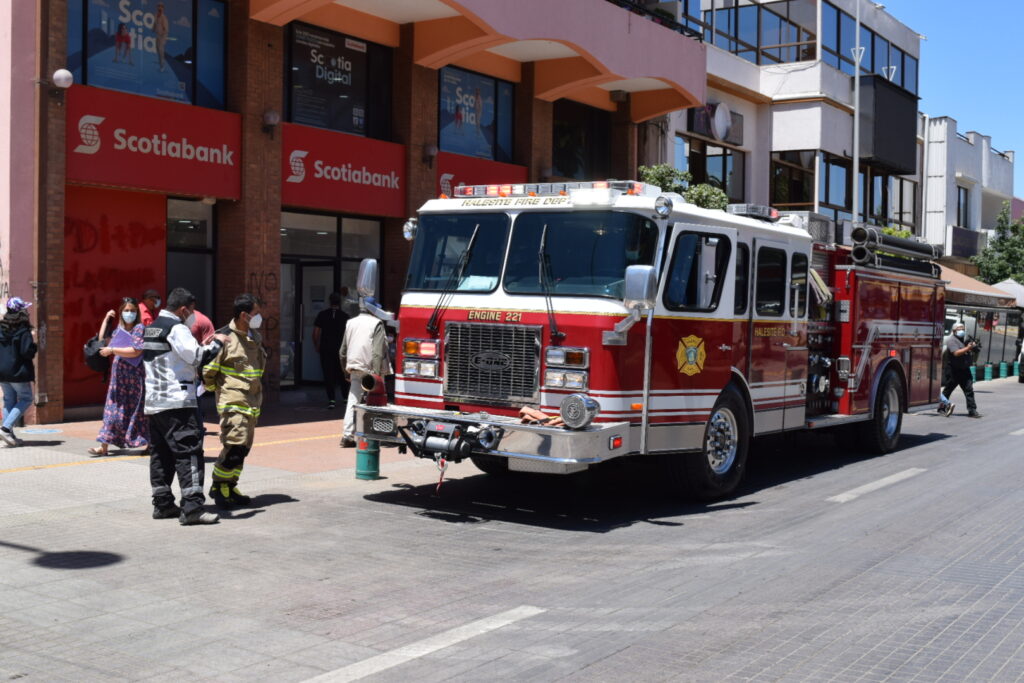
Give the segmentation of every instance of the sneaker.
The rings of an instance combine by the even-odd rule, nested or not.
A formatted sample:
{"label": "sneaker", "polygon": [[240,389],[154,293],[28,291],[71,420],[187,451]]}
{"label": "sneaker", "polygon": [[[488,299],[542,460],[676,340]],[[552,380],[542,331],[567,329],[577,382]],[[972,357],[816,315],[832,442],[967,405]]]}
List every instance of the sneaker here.
{"label": "sneaker", "polygon": [[6,427],[0,427],[0,440],[3,440],[9,447],[16,447],[19,445],[18,440],[11,429]]}
{"label": "sneaker", "polygon": [[945,417],[951,416],[954,410],[955,406],[954,402],[947,402],[944,407],[942,411]]}
{"label": "sneaker", "polygon": [[242,494],[237,487],[230,487],[230,493],[231,499],[234,504],[242,506],[251,504],[252,498],[243,494]]}
{"label": "sneaker", "polygon": [[209,493],[211,499],[218,509],[231,509],[237,505],[233,498],[230,484],[224,483],[214,483],[211,487]]}
{"label": "sneaker", "polygon": [[341,439],[340,446],[344,448],[356,447],[356,442],[354,438],[349,436],[346,436]]}
{"label": "sneaker", "polygon": [[968,413],[968,417],[973,418],[979,418],[983,417],[982,414],[976,411],[971,411]]}
{"label": "sneaker", "polygon": [[936,409],[939,414],[941,414],[945,413],[948,402],[943,401],[938,405],[937,409]]}
{"label": "sneaker", "polygon": [[328,403],[327,408],[330,409],[335,409],[336,405],[336,404],[335,400],[329,400]]}
{"label": "sneaker", "polygon": [[154,507],[152,515],[153,519],[164,519],[180,517],[181,509],[176,505],[173,505],[165,507]]}
{"label": "sneaker", "polygon": [[187,516],[182,512],[179,517],[179,523],[182,525],[206,525],[218,523],[219,519],[218,515],[213,513],[207,512],[201,510]]}

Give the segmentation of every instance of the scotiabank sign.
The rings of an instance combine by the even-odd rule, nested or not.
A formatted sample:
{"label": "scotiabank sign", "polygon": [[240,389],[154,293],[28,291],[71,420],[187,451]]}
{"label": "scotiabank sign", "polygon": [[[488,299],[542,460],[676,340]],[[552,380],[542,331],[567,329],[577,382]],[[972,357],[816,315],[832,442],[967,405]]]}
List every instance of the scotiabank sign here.
{"label": "scotiabank sign", "polygon": [[453,196],[453,189],[461,184],[466,185],[521,183],[527,182],[527,167],[497,162],[456,154],[442,152],[437,155],[437,193]]}
{"label": "scotiabank sign", "polygon": [[282,205],[384,216],[400,217],[405,215],[405,149],[402,145],[295,124],[282,124]]}
{"label": "scotiabank sign", "polygon": [[241,118],[236,114],[84,86],[73,86],[67,94],[67,181],[185,194],[235,199],[240,197]]}

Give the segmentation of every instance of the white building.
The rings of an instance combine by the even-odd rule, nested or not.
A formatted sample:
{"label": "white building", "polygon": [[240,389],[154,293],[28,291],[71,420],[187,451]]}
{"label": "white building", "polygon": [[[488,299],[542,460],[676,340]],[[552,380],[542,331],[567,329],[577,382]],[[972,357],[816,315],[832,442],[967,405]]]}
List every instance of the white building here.
{"label": "white building", "polygon": [[925,206],[924,237],[930,243],[943,245],[950,260],[964,262],[985,247],[987,231],[993,229],[1005,202],[1012,202],[1014,152],[1001,152],[992,146],[990,137],[974,132],[958,133],[956,120],[949,117],[925,118],[925,147],[924,162],[927,169],[927,185],[925,189]]}

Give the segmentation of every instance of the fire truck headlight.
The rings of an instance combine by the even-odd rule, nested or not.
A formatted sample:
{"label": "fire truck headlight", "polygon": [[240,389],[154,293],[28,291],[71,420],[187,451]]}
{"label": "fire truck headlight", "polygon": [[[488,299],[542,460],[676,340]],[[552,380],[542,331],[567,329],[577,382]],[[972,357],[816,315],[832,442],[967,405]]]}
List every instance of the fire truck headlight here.
{"label": "fire truck headlight", "polygon": [[590,425],[599,413],[600,407],[597,401],[584,394],[574,393],[565,397],[560,406],[560,414],[565,424],[572,429],[583,429]]}
{"label": "fire truck headlight", "polygon": [[587,373],[583,372],[564,372],[565,381],[564,386],[569,389],[586,390],[587,388]]}
{"label": "fire truck headlight", "polygon": [[565,373],[561,371],[548,370],[545,373],[544,385],[548,387],[559,388],[563,388],[565,385]]}
{"label": "fire truck headlight", "polygon": [[403,362],[403,375],[409,377],[413,377],[418,376],[419,363],[420,362],[416,361],[407,360]]}
{"label": "fire truck headlight", "polygon": [[655,201],[655,211],[658,216],[662,218],[666,218],[671,214],[673,206],[672,200],[668,197],[664,196],[659,196]]}
{"label": "fire truck headlight", "polygon": [[438,365],[437,361],[420,361],[418,364],[418,372],[420,377],[429,378],[436,378],[438,375]]}
{"label": "fire truck headlight", "polygon": [[589,349],[585,347],[547,347],[545,350],[545,362],[548,367],[561,367],[586,369],[589,364]]}

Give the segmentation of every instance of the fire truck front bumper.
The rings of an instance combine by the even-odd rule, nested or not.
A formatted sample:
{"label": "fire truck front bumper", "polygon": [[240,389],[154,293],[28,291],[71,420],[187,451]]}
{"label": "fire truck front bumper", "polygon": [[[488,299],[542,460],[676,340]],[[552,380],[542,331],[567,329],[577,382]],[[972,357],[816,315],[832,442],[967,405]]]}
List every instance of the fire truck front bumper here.
{"label": "fire truck front bumper", "polygon": [[474,455],[487,455],[508,458],[511,470],[557,473],[570,473],[631,452],[630,424],[626,422],[592,424],[582,429],[523,424],[517,418],[489,414],[484,412],[468,413],[454,411],[405,407],[392,405],[380,406],[358,405],[354,407],[356,431],[359,436],[381,442],[407,446],[417,457],[430,458],[443,457],[447,460],[456,462]]}

